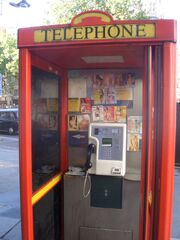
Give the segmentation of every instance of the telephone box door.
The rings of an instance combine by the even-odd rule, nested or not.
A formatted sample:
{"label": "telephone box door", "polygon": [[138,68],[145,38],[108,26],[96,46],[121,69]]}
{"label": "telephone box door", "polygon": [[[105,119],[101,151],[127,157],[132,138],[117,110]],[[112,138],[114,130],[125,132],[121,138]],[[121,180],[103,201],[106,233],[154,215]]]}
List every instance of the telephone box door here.
{"label": "telephone box door", "polygon": [[[21,81],[23,94],[20,92],[21,96],[20,109],[21,119],[22,123],[20,125],[21,142],[20,146],[21,150],[26,143],[28,147],[22,151],[20,172],[21,170],[21,189],[23,189],[21,193],[22,203],[22,217],[23,239],[60,239],[61,231],[61,199],[61,175],[60,171],[61,165],[61,155],[60,146],[61,142],[59,133],[61,124],[60,97],[61,99],[60,82],[61,77],[57,69],[53,70],[46,63],[42,64],[42,61],[38,61],[27,51],[22,50],[21,54],[22,68],[22,74],[28,73],[29,74],[26,81]],[[26,95],[24,95],[24,90],[27,90]],[[28,172],[24,169],[27,168],[28,163]],[[26,106],[23,104],[26,100]]]}

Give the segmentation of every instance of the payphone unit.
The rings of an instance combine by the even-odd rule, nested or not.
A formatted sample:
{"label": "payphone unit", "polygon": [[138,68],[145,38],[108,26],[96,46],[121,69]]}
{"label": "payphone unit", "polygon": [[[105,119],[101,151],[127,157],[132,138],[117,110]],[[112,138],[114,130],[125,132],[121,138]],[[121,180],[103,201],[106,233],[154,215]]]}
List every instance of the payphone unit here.
{"label": "payphone unit", "polygon": [[126,167],[126,124],[118,123],[91,123],[89,127],[89,142],[87,160],[86,168],[90,170],[87,171],[91,174],[101,175],[118,176],[124,176]]}

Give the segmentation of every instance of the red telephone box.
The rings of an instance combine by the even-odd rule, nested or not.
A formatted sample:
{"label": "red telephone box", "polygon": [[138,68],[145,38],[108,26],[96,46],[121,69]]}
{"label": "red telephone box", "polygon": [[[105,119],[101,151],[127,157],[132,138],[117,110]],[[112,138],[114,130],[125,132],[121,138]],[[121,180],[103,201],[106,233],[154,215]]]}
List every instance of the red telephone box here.
{"label": "red telephone box", "polygon": [[162,240],[169,240],[171,232],[172,204],[175,142],[176,98],[176,22],[172,20],[150,20],[116,21],[107,13],[99,11],[90,11],[78,15],[73,18],[70,24],[64,25],[44,26],[20,29],[18,33],[18,46],[20,50],[20,171],[21,193],[22,236],[24,240],[48,239],[81,240],[95,239],[102,240],[106,239],[141,240],[153,239]]}

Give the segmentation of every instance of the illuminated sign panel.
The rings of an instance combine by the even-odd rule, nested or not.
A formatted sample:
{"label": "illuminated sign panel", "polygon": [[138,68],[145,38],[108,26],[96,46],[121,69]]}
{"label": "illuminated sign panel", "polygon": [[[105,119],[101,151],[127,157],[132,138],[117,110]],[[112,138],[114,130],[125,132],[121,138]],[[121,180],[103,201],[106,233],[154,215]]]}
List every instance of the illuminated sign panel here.
{"label": "illuminated sign panel", "polygon": [[128,39],[152,38],[155,38],[155,24],[116,24],[112,25],[88,26],[68,27],[56,28],[52,28],[37,30],[34,31],[34,42],[37,43],[59,42],[64,41],[77,41],[96,40]]}

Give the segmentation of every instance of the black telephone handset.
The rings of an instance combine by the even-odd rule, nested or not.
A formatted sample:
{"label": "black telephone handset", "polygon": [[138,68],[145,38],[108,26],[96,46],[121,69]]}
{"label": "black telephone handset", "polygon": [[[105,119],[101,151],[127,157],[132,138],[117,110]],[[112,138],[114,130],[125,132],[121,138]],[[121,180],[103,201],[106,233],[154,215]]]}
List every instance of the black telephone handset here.
{"label": "black telephone handset", "polygon": [[92,166],[91,159],[91,155],[96,152],[95,151],[96,148],[94,144],[89,144],[87,152],[87,160],[85,166],[85,171],[89,171],[87,170],[90,169]]}

